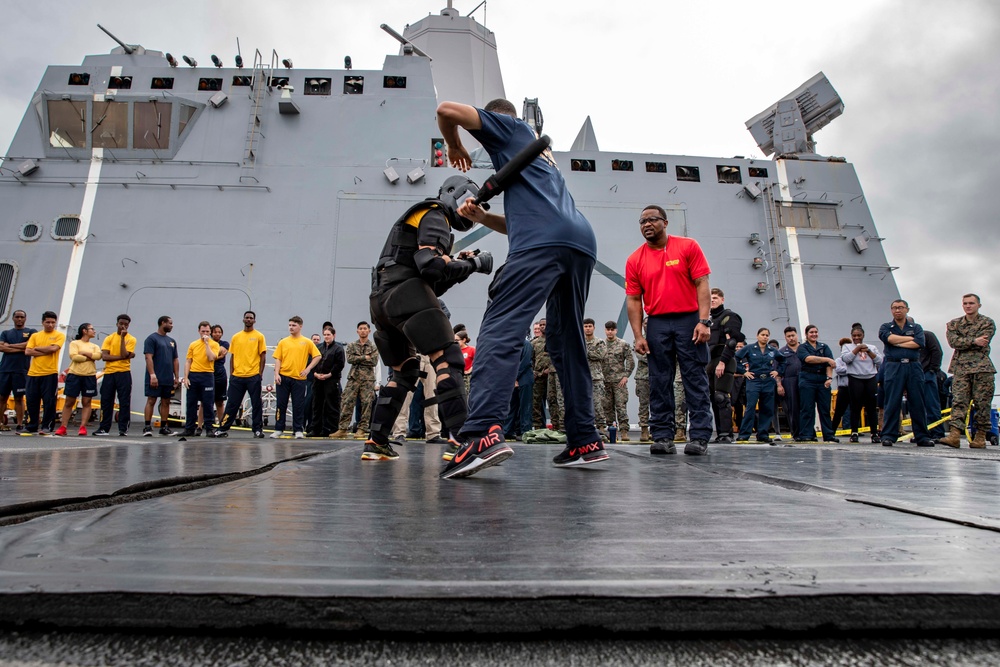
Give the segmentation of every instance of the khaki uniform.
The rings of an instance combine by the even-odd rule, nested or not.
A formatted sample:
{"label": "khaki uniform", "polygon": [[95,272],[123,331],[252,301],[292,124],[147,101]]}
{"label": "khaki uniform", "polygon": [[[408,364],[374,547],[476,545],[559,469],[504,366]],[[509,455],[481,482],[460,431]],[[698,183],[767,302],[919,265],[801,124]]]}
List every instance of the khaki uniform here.
{"label": "khaki uniform", "polygon": [[553,426],[557,430],[562,430],[563,398],[556,371],[545,348],[545,336],[539,336],[531,339],[532,351],[532,364],[534,377],[533,390],[533,425],[535,429],[546,428],[544,406],[547,401]]}
{"label": "khaki uniform", "polygon": [[360,399],[362,410],[361,420],[358,425],[359,431],[368,432],[369,428],[374,397],[375,374],[374,369],[378,362],[378,351],[374,343],[370,339],[363,344],[359,340],[346,344],[346,360],[351,366],[342,398],[339,430],[344,431],[348,430],[353,416],[356,400]]}
{"label": "khaki uniform", "polygon": [[974,322],[969,322],[964,315],[947,323],[947,339],[950,346],[955,350],[948,371],[954,374],[952,386],[953,398],[950,426],[964,432],[966,415],[971,401],[976,405],[975,425],[978,432],[986,433],[990,431],[990,410],[995,388],[995,368],[990,359],[990,344],[981,347],[974,342],[977,337],[986,336],[990,342],[996,331],[996,325],[991,318],[979,314]]}
{"label": "khaki uniform", "polygon": [[618,337],[611,341],[605,340],[606,354],[602,369],[604,377],[604,417],[608,423],[617,422],[620,433],[627,434],[629,427],[629,419],[627,413],[628,394],[627,386],[623,387],[618,386],[621,378],[630,376],[635,367],[635,363],[631,345]]}
{"label": "khaki uniform", "polygon": [[602,369],[606,354],[605,340],[594,337],[586,341],[588,362],[590,367],[593,389],[593,401],[595,420],[595,424],[601,434],[605,435],[607,423],[604,416],[603,406],[604,400],[604,378]]}

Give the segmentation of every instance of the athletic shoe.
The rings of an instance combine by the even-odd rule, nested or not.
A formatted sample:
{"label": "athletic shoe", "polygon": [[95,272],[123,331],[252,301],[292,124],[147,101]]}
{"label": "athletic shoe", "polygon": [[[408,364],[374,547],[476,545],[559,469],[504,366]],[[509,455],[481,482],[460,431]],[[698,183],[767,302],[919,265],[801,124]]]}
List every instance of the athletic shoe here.
{"label": "athletic shoe", "polygon": [[78,436],[86,436],[89,434],[86,428],[87,427],[82,425],[79,430],[78,432]]}
{"label": "athletic shoe", "polygon": [[706,455],[708,448],[708,444],[707,440],[692,440],[685,445],[684,452],[687,455]]}
{"label": "athletic shoe", "polygon": [[892,447],[894,445],[893,444],[892,440],[888,439],[883,439],[881,442],[882,446],[888,447]]}
{"label": "athletic shoe", "polygon": [[650,445],[650,455],[669,455],[676,454],[676,447],[674,443],[668,440],[661,439],[654,441],[654,443]]}
{"label": "athletic shoe", "polygon": [[125,437],[128,435],[126,431],[119,431],[118,436],[121,437]]}
{"label": "athletic shoe", "polygon": [[203,432],[203,427],[199,426],[195,428],[193,435],[198,437],[202,436]]}
{"label": "athletic shoe", "polygon": [[757,442],[763,444],[769,444],[772,442],[772,438],[769,436],[763,436],[765,437],[758,436],[756,439]]}
{"label": "athletic shoe", "polygon": [[99,429],[92,435],[97,436],[109,436],[110,434],[109,432],[103,429]]}
{"label": "athletic shoe", "polygon": [[482,469],[496,465],[511,457],[514,452],[505,442],[503,435],[503,427],[497,424],[492,426],[484,435],[469,438],[440,473],[441,478],[446,479],[470,476]]}
{"label": "athletic shoe", "polygon": [[823,441],[825,442],[838,443],[840,442],[839,438],[835,437],[832,437],[828,438],[824,438]]}
{"label": "athletic shoe", "polygon": [[442,459],[449,462],[453,460],[455,454],[462,448],[462,444],[452,436],[447,441],[449,446],[442,455]]}
{"label": "athletic shoe", "polygon": [[220,430],[216,429],[213,434],[212,437],[219,438],[227,438],[228,436],[228,431]]}
{"label": "athletic shoe", "polygon": [[263,432],[264,431],[254,431],[253,437],[256,439],[263,439],[265,436]]}
{"label": "athletic shoe", "polygon": [[303,432],[301,431],[295,431],[294,434],[294,439],[302,439],[305,437]]}
{"label": "athletic shoe", "polygon": [[569,467],[578,466],[596,463],[610,459],[609,453],[605,450],[603,442],[600,440],[580,446],[568,446],[560,453],[553,458],[554,465],[558,467]]}
{"label": "athletic shoe", "polygon": [[175,432],[168,428],[169,427],[164,426],[159,429],[158,433],[163,436],[171,436],[175,435]]}
{"label": "athletic shoe", "polygon": [[728,435],[723,435],[717,437],[715,441],[717,443],[724,444],[728,444],[732,443],[732,437]]}
{"label": "athletic shoe", "polygon": [[439,435],[432,438],[427,439],[426,442],[428,444],[447,444],[448,441],[443,438]]}
{"label": "athletic shoe", "polygon": [[178,433],[174,433],[180,437],[193,437],[196,433],[195,429],[185,429]]}
{"label": "athletic shoe", "polygon": [[207,426],[204,432],[205,437],[210,438],[215,438],[216,436],[216,430],[212,428],[208,427]]}
{"label": "athletic shoe", "polygon": [[399,458],[399,454],[393,450],[389,443],[381,445],[371,440],[366,440],[363,451],[361,456],[361,460],[366,461],[376,461],[395,460]]}
{"label": "athletic shoe", "polygon": [[274,431],[269,437],[273,439],[280,438],[284,435],[284,431]]}
{"label": "athletic shoe", "polygon": [[849,442],[852,443],[858,443],[859,441],[859,437],[858,433],[851,433],[849,438]]}
{"label": "athletic shoe", "polygon": [[880,442],[880,436],[877,432],[872,432],[871,437],[871,441],[874,445],[875,444]]}
{"label": "athletic shoe", "polygon": [[53,433],[54,435],[62,437],[67,435],[67,428],[64,426],[59,426]]}
{"label": "athletic shoe", "polygon": [[25,427],[24,426],[23,424],[18,424],[15,429],[15,431],[19,433],[23,432]]}
{"label": "athletic shoe", "polygon": [[152,437],[153,434],[151,426],[144,426],[142,436],[145,437]]}

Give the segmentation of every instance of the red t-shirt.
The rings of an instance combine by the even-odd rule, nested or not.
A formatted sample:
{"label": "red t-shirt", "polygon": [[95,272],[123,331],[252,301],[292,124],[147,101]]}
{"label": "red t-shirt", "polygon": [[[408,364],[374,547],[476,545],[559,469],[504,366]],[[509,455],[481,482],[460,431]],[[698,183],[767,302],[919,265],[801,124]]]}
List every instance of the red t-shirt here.
{"label": "red t-shirt", "polygon": [[697,242],[691,238],[668,235],[666,247],[662,249],[654,249],[644,244],[631,254],[626,262],[626,295],[642,297],[645,312],[649,315],[656,315],[693,312],[699,309],[695,280],[710,274],[710,268],[702,250]]}
{"label": "red t-shirt", "polygon": [[471,372],[476,351],[475,348],[470,345],[468,345],[462,349],[465,365],[465,373],[467,374]]}

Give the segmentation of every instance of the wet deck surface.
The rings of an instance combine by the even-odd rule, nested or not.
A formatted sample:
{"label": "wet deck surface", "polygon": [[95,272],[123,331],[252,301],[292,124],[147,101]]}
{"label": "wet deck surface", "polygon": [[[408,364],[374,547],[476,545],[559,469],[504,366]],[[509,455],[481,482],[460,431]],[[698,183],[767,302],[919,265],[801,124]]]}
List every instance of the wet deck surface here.
{"label": "wet deck surface", "polygon": [[[361,462],[359,442],[312,440],[27,438],[4,434],[0,436],[0,524],[0,583],[0,622],[40,621],[66,627],[282,627],[436,632],[465,628],[492,633],[577,629],[683,631],[840,628],[995,628],[1000,626],[1000,500],[1000,452],[861,445],[815,446],[713,445],[707,457],[650,457],[646,445],[613,445],[611,462],[588,469],[554,469],[552,446],[515,444],[516,455],[502,465],[464,480],[439,481],[441,446],[410,443],[395,462]],[[20,523],[18,506],[47,500],[47,512]],[[128,487],[134,491],[110,499],[107,494]],[[57,507],[59,498],[75,499],[66,507]]]}

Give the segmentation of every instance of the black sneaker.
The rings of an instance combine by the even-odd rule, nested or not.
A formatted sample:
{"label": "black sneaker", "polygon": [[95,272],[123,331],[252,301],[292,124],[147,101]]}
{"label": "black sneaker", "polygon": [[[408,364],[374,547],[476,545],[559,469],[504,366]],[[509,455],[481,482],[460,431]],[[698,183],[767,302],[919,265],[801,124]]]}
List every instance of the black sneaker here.
{"label": "black sneaker", "polygon": [[121,437],[125,437],[128,435],[127,432],[123,431],[119,431],[118,436]]}
{"label": "black sneaker", "polygon": [[731,436],[727,435],[721,435],[716,438],[715,442],[722,444],[731,444],[733,440]]}
{"label": "black sneaker", "polygon": [[427,439],[426,442],[428,444],[447,444],[448,441],[443,438],[439,435],[432,438]]}
{"label": "black sneaker", "polygon": [[152,428],[149,426],[145,426],[143,429],[142,436],[145,437],[152,437],[153,433],[152,432]]}
{"label": "black sneaker", "polygon": [[218,438],[228,438],[228,431],[220,430],[215,430],[211,435],[211,437]]}
{"label": "black sneaker", "polygon": [[580,446],[568,446],[560,453],[553,458],[554,465],[558,467],[569,467],[585,465],[601,462],[609,459],[610,457],[604,446],[603,441],[599,439],[597,441]]}
{"label": "black sneaker", "polygon": [[446,441],[449,445],[443,454],[442,459],[449,462],[453,460],[454,456],[463,446],[453,435]]}
{"label": "black sneaker", "polygon": [[878,433],[874,432],[871,435],[871,441],[873,444],[881,442],[880,441],[880,436]]}
{"label": "black sneaker", "polygon": [[893,444],[892,440],[888,439],[882,439],[881,442],[882,446],[888,447],[892,447],[894,445]]}
{"label": "black sneaker", "polygon": [[110,436],[110,434],[107,430],[101,429],[99,429],[93,433],[93,436],[98,436],[102,437],[106,436]]}
{"label": "black sneaker", "polygon": [[439,476],[444,479],[470,476],[482,469],[496,465],[511,457],[514,452],[506,443],[503,437],[503,428],[499,425],[493,425],[485,435],[469,438],[442,471]]}
{"label": "black sneaker", "polygon": [[200,429],[185,429],[179,433],[174,433],[180,437],[192,437],[196,435],[200,435]]}
{"label": "black sneaker", "polygon": [[162,436],[171,436],[175,435],[175,432],[165,426],[159,429],[158,433]]}
{"label": "black sneaker", "polygon": [[657,440],[652,444],[650,446],[650,455],[669,455],[676,454],[676,447],[674,442],[666,440]]}
{"label": "black sneaker", "polygon": [[687,455],[706,455],[708,448],[708,444],[707,440],[692,440],[685,445],[684,452]]}
{"label": "black sneaker", "polygon": [[198,437],[202,436],[203,432],[203,428],[199,426],[194,429],[193,436],[197,436]]}
{"label": "black sneaker", "polygon": [[765,444],[769,444],[773,442],[770,436],[757,436],[756,441],[759,443]]}
{"label": "black sneaker", "polygon": [[206,427],[204,433],[205,437],[212,438],[218,437],[217,436],[217,431],[214,429],[210,427]]}
{"label": "black sneaker", "polygon": [[257,439],[261,439],[265,438],[263,431],[254,431],[253,436],[253,438]]}
{"label": "black sneaker", "polygon": [[399,454],[393,450],[389,443],[381,445],[371,440],[366,440],[363,451],[361,456],[361,460],[366,461],[376,461],[395,460],[399,458]]}
{"label": "black sneaker", "polygon": [[851,433],[849,438],[849,442],[852,443],[858,443],[859,441],[859,437],[858,433]]}
{"label": "black sneaker", "polygon": [[838,443],[840,442],[839,438],[835,437],[830,437],[828,438],[824,438],[823,441],[826,442],[834,443]]}

